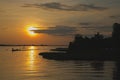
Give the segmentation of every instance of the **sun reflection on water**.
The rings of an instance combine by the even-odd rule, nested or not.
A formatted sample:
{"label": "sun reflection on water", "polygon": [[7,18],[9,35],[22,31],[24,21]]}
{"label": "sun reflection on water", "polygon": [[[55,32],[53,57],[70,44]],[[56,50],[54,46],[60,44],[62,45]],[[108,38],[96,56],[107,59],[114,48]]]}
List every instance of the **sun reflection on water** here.
{"label": "sun reflection on water", "polygon": [[[39,76],[43,77],[48,75],[49,74],[44,72],[48,70],[46,67],[49,67],[47,65],[49,64],[46,62],[47,61],[39,57],[37,53],[41,51],[42,50],[37,49],[40,47],[36,46],[31,46],[29,47],[26,48],[30,51],[26,51],[26,60],[24,69],[25,73],[24,76],[31,76],[29,77],[33,76],[31,77],[35,76]],[[38,50],[40,51],[37,51]]]}
{"label": "sun reflection on water", "polygon": [[29,58],[27,63],[29,67],[30,70],[34,70],[35,66],[34,67],[35,55],[35,49],[34,51],[35,47],[34,46],[30,46],[29,49],[30,49],[29,54]]}

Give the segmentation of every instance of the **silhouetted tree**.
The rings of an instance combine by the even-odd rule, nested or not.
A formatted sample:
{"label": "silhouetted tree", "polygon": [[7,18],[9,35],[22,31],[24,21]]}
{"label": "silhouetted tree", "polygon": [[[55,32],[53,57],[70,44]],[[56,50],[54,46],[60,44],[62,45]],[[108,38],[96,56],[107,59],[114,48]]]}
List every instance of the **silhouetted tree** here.
{"label": "silhouetted tree", "polygon": [[96,52],[96,51],[101,53],[106,52],[106,53],[108,52],[112,53],[115,52],[115,54],[118,50],[120,53],[120,40],[119,42],[120,38],[120,24],[116,23],[113,25],[113,30],[112,37],[104,38],[104,36],[98,32],[95,34],[94,35],[92,38],[88,38],[87,36],[83,37],[82,35],[78,34],[76,35],[74,41],[70,43],[69,47],[69,51],[74,53],[75,52],[88,52],[93,51],[91,52]]}
{"label": "silhouetted tree", "polygon": [[103,35],[98,32],[94,35],[93,39],[100,40],[101,40],[105,37]]}
{"label": "silhouetted tree", "polygon": [[83,40],[83,36],[79,34],[76,34],[75,37],[75,41]]}
{"label": "silhouetted tree", "polygon": [[120,24],[116,23],[114,23],[113,26],[113,30],[112,35],[113,39],[120,40]]}

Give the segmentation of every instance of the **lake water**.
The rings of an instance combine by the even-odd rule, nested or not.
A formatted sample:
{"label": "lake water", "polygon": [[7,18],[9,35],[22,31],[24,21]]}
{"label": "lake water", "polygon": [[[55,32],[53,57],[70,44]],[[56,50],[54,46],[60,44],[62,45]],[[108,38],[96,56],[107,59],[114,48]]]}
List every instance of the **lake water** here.
{"label": "lake water", "polygon": [[[58,47],[59,46],[28,46],[26,47],[19,46],[15,47],[0,47],[0,80],[120,80],[120,62],[110,61],[73,61],[63,61],[49,60],[45,59],[38,55],[41,52],[45,52],[51,49]],[[29,51],[20,51],[12,52],[11,49],[13,48],[17,48],[30,49]]]}

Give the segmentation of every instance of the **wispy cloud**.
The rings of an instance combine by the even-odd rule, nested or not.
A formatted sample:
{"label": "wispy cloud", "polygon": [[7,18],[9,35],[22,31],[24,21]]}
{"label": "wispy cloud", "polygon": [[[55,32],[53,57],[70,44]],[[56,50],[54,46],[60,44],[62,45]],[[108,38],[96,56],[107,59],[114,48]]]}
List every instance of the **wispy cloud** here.
{"label": "wispy cloud", "polygon": [[52,27],[47,28],[49,29],[42,30],[38,28],[37,30],[32,30],[33,32],[38,33],[42,33],[51,35],[64,36],[68,36],[72,35],[76,33],[77,29],[76,27],[64,26],[58,25],[60,26]]}
{"label": "wispy cloud", "polygon": [[1,8],[0,9],[0,14],[5,14],[7,12]]}
{"label": "wispy cloud", "polygon": [[116,19],[120,19],[120,15],[113,15],[108,17],[111,17],[109,18]]}
{"label": "wispy cloud", "polygon": [[82,26],[81,28],[87,29],[90,30],[102,32],[106,31],[107,32],[112,31],[112,27],[111,26],[99,25],[94,26],[96,25],[92,26]]}
{"label": "wispy cloud", "polygon": [[99,6],[92,4],[80,4],[72,5],[68,5],[56,2],[52,2],[50,3],[36,4],[23,4],[25,5],[21,7],[32,7],[37,8],[50,9],[57,10],[70,11],[84,11],[95,10],[100,11],[108,9],[108,8],[100,6]]}
{"label": "wispy cloud", "polygon": [[2,31],[8,30],[9,28],[2,25],[0,25],[1,26],[0,29]]}
{"label": "wispy cloud", "polygon": [[84,26],[88,26],[94,24],[90,22],[80,22],[79,25]]}
{"label": "wispy cloud", "polygon": [[102,32],[105,31],[111,31],[112,27],[107,25],[103,25],[98,23],[88,22],[80,22],[79,24],[81,29],[82,28],[89,30],[98,31]]}

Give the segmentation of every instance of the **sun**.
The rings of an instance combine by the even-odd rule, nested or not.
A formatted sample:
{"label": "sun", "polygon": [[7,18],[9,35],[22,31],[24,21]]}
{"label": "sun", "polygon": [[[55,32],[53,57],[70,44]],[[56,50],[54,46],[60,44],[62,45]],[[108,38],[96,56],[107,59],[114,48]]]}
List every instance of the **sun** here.
{"label": "sun", "polygon": [[38,30],[33,26],[29,26],[27,29],[28,34],[31,36],[36,36],[37,35],[34,31],[34,30]]}

